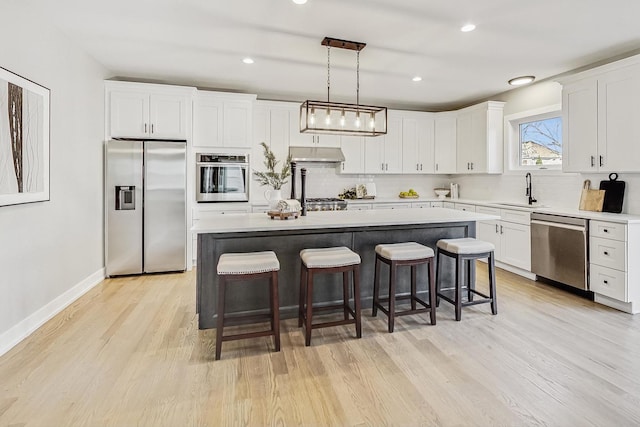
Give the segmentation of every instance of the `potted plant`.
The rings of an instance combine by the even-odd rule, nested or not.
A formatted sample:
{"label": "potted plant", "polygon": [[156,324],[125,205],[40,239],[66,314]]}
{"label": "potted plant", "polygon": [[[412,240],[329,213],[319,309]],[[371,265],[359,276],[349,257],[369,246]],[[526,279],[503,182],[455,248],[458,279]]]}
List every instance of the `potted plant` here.
{"label": "potted plant", "polygon": [[270,148],[264,141],[259,144],[263,147],[264,157],[264,163],[266,170],[265,172],[257,171],[253,171],[254,178],[263,186],[268,186],[272,188],[271,190],[265,190],[265,197],[269,202],[269,208],[273,209],[282,198],[282,194],[281,190],[282,186],[288,182],[287,180],[291,173],[290,165],[291,161],[291,157],[289,154],[279,173],[275,170],[279,162]]}

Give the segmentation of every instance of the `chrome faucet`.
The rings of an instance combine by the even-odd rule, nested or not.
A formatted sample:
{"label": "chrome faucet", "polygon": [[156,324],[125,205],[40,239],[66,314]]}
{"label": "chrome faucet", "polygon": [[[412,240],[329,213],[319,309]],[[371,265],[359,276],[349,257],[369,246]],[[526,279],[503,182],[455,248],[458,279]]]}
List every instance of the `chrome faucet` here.
{"label": "chrome faucet", "polygon": [[531,205],[537,202],[537,200],[533,197],[532,192],[532,178],[531,173],[527,173],[525,176],[526,184],[526,196],[528,196],[528,204]]}

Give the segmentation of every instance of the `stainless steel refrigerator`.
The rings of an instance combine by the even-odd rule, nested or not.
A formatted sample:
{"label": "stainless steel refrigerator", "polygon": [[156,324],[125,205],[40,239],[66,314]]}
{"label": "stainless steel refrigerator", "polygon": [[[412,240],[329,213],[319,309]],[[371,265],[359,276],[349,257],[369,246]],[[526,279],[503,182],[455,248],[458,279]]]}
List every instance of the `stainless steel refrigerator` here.
{"label": "stainless steel refrigerator", "polygon": [[105,244],[106,272],[107,276],[176,271],[184,271],[186,266],[186,141],[112,140],[106,143],[105,186],[106,229]]}

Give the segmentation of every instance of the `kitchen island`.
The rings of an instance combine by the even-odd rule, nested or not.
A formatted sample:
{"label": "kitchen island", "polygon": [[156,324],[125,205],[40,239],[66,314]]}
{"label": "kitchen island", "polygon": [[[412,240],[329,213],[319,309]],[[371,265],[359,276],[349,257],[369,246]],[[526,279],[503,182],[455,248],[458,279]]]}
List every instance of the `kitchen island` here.
{"label": "kitchen island", "polygon": [[[476,221],[496,220],[498,216],[442,208],[356,211],[329,211],[309,212],[306,216],[287,220],[271,219],[263,213],[231,215],[222,215],[217,218],[199,221],[192,229],[198,236],[196,300],[200,329],[215,328],[217,296],[217,281],[216,268],[220,255],[224,253],[261,251],[270,250],[275,252],[280,262],[279,286],[281,317],[297,317],[300,267],[299,251],[303,249],[336,246],[345,246],[357,252],[362,257],[361,272],[361,298],[365,309],[371,305],[373,285],[375,254],[374,249],[377,244],[413,241],[435,248],[437,240],[444,238],[475,237]],[[268,306],[268,295],[265,287],[239,282],[227,291],[226,308],[228,313],[263,312]],[[323,275],[316,278],[317,284],[314,288],[314,303],[339,301],[342,297],[341,275]],[[409,291],[409,269],[400,269],[399,274],[399,292]],[[418,269],[418,290],[427,290],[427,274],[425,265]],[[443,280],[450,284],[454,264],[447,262],[443,267]],[[383,279],[388,270],[382,268]]]}

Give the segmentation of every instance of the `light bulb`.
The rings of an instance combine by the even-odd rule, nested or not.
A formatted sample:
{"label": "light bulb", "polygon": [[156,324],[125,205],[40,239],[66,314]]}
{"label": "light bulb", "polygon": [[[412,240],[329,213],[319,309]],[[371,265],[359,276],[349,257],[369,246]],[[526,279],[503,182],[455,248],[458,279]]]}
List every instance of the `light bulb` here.
{"label": "light bulb", "polygon": [[372,113],[370,114],[370,118],[369,125],[372,130],[373,129],[375,128],[375,120],[374,113]]}
{"label": "light bulb", "polygon": [[313,125],[315,124],[315,110],[312,106],[310,114],[309,119],[310,124]]}
{"label": "light bulb", "polygon": [[325,124],[328,125],[332,124],[331,123],[330,109],[327,109],[326,112]]}
{"label": "light bulb", "polygon": [[345,115],[345,111],[343,109],[341,113],[340,124],[343,128],[344,127],[346,123]]}
{"label": "light bulb", "polygon": [[360,114],[358,111],[356,114],[355,124],[354,122],[356,128],[360,128],[361,124],[360,118]]}

